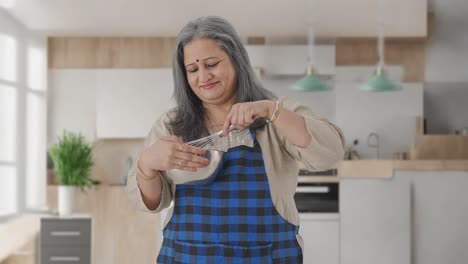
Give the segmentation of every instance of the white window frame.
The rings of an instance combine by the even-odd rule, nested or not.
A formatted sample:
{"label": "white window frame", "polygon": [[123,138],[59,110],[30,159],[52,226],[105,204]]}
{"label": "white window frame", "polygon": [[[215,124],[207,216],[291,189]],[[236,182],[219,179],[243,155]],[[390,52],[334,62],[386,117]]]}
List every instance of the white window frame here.
{"label": "white window frame", "polygon": [[[16,211],[11,214],[0,215],[0,222],[7,221],[26,212],[32,212],[41,211],[45,209],[46,204],[32,208],[28,208],[27,203],[27,158],[27,152],[28,148],[27,143],[28,135],[27,131],[28,127],[27,120],[27,99],[30,94],[38,97],[47,106],[47,43],[45,37],[41,37],[33,34],[6,12],[0,8],[0,24],[0,34],[14,38],[17,46],[15,50],[16,54],[15,62],[13,63],[16,68],[16,78],[12,81],[0,76],[0,85],[11,87],[16,90],[16,153],[14,161],[10,161],[0,160],[0,166],[5,167],[12,167],[16,168],[17,185],[16,186]],[[43,88],[41,91],[27,86],[31,83],[26,80],[32,76],[27,76],[28,72],[28,63],[32,63],[27,57],[31,55],[29,51],[34,48],[39,48],[42,53],[44,62],[40,67],[40,75],[44,82],[39,85]],[[43,200],[45,202],[46,176],[46,170],[38,172],[40,184],[37,188],[42,188]],[[46,137],[46,122],[43,126],[44,131],[39,140],[45,147]],[[46,147],[41,151],[39,163],[46,163]],[[46,110],[45,107],[43,112],[37,114],[46,117]],[[34,64],[33,67],[38,67]]]}

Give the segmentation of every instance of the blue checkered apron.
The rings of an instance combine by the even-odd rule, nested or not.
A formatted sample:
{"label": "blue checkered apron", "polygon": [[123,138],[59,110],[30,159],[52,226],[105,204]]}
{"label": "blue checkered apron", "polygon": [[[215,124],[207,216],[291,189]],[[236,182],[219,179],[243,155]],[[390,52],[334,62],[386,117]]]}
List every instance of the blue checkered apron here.
{"label": "blue checkered apron", "polygon": [[163,231],[164,240],[156,262],[165,264],[178,263],[214,263],[218,264],[227,263],[257,263],[261,264],[276,263],[302,263],[302,251],[296,239],[299,227],[287,222],[277,211],[271,199],[269,186],[260,146],[255,138],[255,133],[251,132],[255,143],[253,148],[242,146],[236,147],[231,149],[223,155],[222,164],[223,168],[219,173],[214,181],[205,185],[177,185],[174,202],[174,208],[173,215]]}

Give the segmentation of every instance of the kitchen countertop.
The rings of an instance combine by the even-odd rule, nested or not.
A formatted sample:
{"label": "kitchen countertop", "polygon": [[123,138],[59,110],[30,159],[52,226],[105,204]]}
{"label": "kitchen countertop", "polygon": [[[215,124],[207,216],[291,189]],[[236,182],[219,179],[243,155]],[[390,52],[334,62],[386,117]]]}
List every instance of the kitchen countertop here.
{"label": "kitchen countertop", "polygon": [[[335,183],[339,182],[341,178],[392,178],[394,170],[436,171],[468,171],[468,160],[351,160],[353,161],[346,160],[338,163],[337,167],[338,175],[336,176],[327,175],[299,176],[298,182],[303,183]],[[109,185],[112,187],[125,187],[125,184],[119,183]]]}
{"label": "kitchen countertop", "polygon": [[334,183],[339,182],[339,177],[335,176],[299,176],[298,182],[303,183]]}
{"label": "kitchen countertop", "polygon": [[338,178],[351,178],[355,177],[362,178],[391,178],[395,170],[433,171],[468,171],[468,160],[355,160],[351,161],[341,161],[338,165]]}
{"label": "kitchen countertop", "polygon": [[9,256],[13,254],[19,250],[30,241],[34,240],[39,233],[40,227],[40,219],[41,215],[22,215],[6,223],[0,223],[0,263]]}

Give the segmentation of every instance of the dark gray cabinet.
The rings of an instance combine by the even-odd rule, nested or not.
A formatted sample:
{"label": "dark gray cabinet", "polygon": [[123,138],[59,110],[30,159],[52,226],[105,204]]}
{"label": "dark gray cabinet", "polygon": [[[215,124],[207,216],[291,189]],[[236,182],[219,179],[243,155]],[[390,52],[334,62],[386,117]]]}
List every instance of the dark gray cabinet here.
{"label": "dark gray cabinet", "polygon": [[91,224],[92,222],[90,217],[62,218],[55,217],[41,218],[40,251],[40,264],[71,264],[91,264]]}

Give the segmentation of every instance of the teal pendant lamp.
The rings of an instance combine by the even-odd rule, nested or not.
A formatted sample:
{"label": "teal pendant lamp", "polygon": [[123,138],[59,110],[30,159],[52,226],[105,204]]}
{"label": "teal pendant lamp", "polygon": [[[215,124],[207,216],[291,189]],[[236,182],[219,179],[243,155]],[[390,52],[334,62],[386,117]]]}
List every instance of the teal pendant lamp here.
{"label": "teal pendant lamp", "polygon": [[292,87],[293,90],[305,92],[314,92],[327,91],[332,90],[332,87],[326,83],[322,81],[313,66],[314,60],[314,46],[315,42],[314,37],[312,14],[314,10],[313,9],[313,5],[312,0],[309,0],[308,2],[310,6],[308,30],[308,65],[305,77],[295,83]]}
{"label": "teal pendant lamp", "polygon": [[397,91],[402,90],[402,85],[389,79],[384,73],[383,71],[383,67],[378,66],[380,67],[377,68],[376,74],[372,77],[364,84],[359,88],[363,91],[374,92]]}
{"label": "teal pendant lamp", "polygon": [[383,15],[383,0],[379,0],[379,13],[378,20],[379,29],[378,46],[379,60],[377,68],[375,75],[370,78],[367,82],[360,87],[360,90],[370,92],[377,92],[398,91],[402,90],[402,85],[389,79],[386,75],[384,71],[384,36],[383,32],[384,28]]}
{"label": "teal pendant lamp", "polygon": [[331,86],[321,80],[318,75],[316,75],[312,66],[309,66],[307,70],[307,75],[303,78],[295,83],[293,86],[293,90],[307,92],[312,92],[327,91],[332,90]]}

